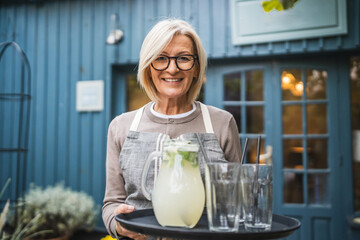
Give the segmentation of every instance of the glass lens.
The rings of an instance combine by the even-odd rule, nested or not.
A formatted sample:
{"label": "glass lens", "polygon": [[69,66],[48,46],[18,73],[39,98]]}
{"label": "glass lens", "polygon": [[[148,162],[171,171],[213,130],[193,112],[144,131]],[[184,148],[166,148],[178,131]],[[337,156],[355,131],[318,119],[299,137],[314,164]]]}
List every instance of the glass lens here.
{"label": "glass lens", "polygon": [[194,57],[190,55],[181,55],[176,58],[178,68],[181,70],[187,70],[191,69],[194,63]]}
{"label": "glass lens", "polygon": [[303,147],[302,140],[300,139],[284,139],[283,142],[283,168],[285,168],[302,169],[303,167],[302,161],[303,157]]}
{"label": "glass lens", "polygon": [[300,105],[291,105],[287,106],[283,106],[283,120],[282,118],[283,124],[283,134],[301,134],[302,132],[302,106]]}
{"label": "glass lens", "polygon": [[309,174],[308,177],[308,189],[309,203],[312,204],[328,204],[330,203],[329,194],[329,183],[328,174]]}
{"label": "glass lens", "polygon": [[161,56],[157,57],[152,63],[152,65],[155,69],[159,70],[163,70],[167,68],[169,64],[170,59],[166,56]]}
{"label": "glass lens", "polygon": [[223,79],[224,87],[224,100],[227,101],[240,101],[241,83],[241,72],[235,72],[237,73],[232,73],[224,75]]}
{"label": "glass lens", "polygon": [[326,99],[327,97],[326,84],[327,86],[327,72],[325,71],[313,69],[314,70],[307,70],[306,73],[306,85],[307,99]]}
{"label": "glass lens", "polygon": [[246,81],[246,101],[263,101],[264,99],[263,94],[264,82],[263,71],[261,70],[253,70],[251,71],[246,71],[245,75]]}
{"label": "glass lens", "polygon": [[303,174],[299,173],[289,172],[285,172],[284,175],[284,202],[287,203],[303,203]]}

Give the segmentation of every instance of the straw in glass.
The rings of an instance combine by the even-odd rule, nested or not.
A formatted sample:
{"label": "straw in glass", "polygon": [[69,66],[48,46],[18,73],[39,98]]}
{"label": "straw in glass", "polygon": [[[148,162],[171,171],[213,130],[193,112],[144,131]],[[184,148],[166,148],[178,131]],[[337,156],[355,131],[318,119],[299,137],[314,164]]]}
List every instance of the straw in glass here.
{"label": "straw in glass", "polygon": [[254,201],[253,218],[253,225],[255,225],[255,215],[257,211],[258,205],[258,200],[259,184],[258,180],[259,162],[260,152],[261,140],[261,136],[258,136],[257,147],[256,164],[255,174],[254,181],[254,190],[253,188],[254,194]]}
{"label": "straw in glass", "polygon": [[245,157],[247,149],[248,139],[247,137],[245,140],[244,147],[242,153],[241,160],[241,164],[243,164]]}

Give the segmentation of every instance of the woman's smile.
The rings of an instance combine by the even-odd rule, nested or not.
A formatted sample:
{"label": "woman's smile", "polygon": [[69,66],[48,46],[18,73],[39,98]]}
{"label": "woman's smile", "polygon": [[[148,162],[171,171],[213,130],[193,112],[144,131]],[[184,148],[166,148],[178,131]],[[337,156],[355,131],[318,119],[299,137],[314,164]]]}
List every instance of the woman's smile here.
{"label": "woman's smile", "polygon": [[169,82],[179,82],[183,80],[183,78],[162,78],[164,81]]}

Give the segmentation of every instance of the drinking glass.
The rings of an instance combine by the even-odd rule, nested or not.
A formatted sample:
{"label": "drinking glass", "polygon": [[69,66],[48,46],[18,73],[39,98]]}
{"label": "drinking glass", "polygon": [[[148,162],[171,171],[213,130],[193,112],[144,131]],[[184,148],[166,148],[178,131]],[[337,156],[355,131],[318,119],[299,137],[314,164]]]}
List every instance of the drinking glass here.
{"label": "drinking glass", "polygon": [[239,199],[240,199],[240,175],[241,163],[226,163],[207,163],[205,167],[206,200],[208,222],[210,231],[225,232],[234,232],[238,231],[241,207]]}
{"label": "drinking glass", "polygon": [[245,215],[245,219],[244,223],[245,227],[245,230],[258,232],[259,231],[267,231],[271,229],[272,219],[272,202],[273,198],[272,183],[272,165],[266,164],[259,164],[258,166],[255,164],[243,164],[241,170],[242,193],[243,199],[243,203]]}

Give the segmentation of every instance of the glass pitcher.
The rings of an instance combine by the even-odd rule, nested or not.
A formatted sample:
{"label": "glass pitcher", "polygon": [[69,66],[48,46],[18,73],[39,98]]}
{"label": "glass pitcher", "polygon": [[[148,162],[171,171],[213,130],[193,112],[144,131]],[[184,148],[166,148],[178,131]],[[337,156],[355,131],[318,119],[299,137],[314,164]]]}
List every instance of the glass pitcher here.
{"label": "glass pitcher", "polygon": [[[142,175],[142,192],[147,199],[152,201],[155,216],[160,225],[164,226],[183,227],[193,228],[199,220],[204,209],[205,199],[205,194],[204,185],[201,177],[198,159],[198,154],[199,146],[196,140],[187,140],[171,139],[164,143],[163,152],[155,151],[149,155],[144,167]],[[161,157],[162,161],[151,194],[146,190],[146,182],[151,162],[157,157]]]}

